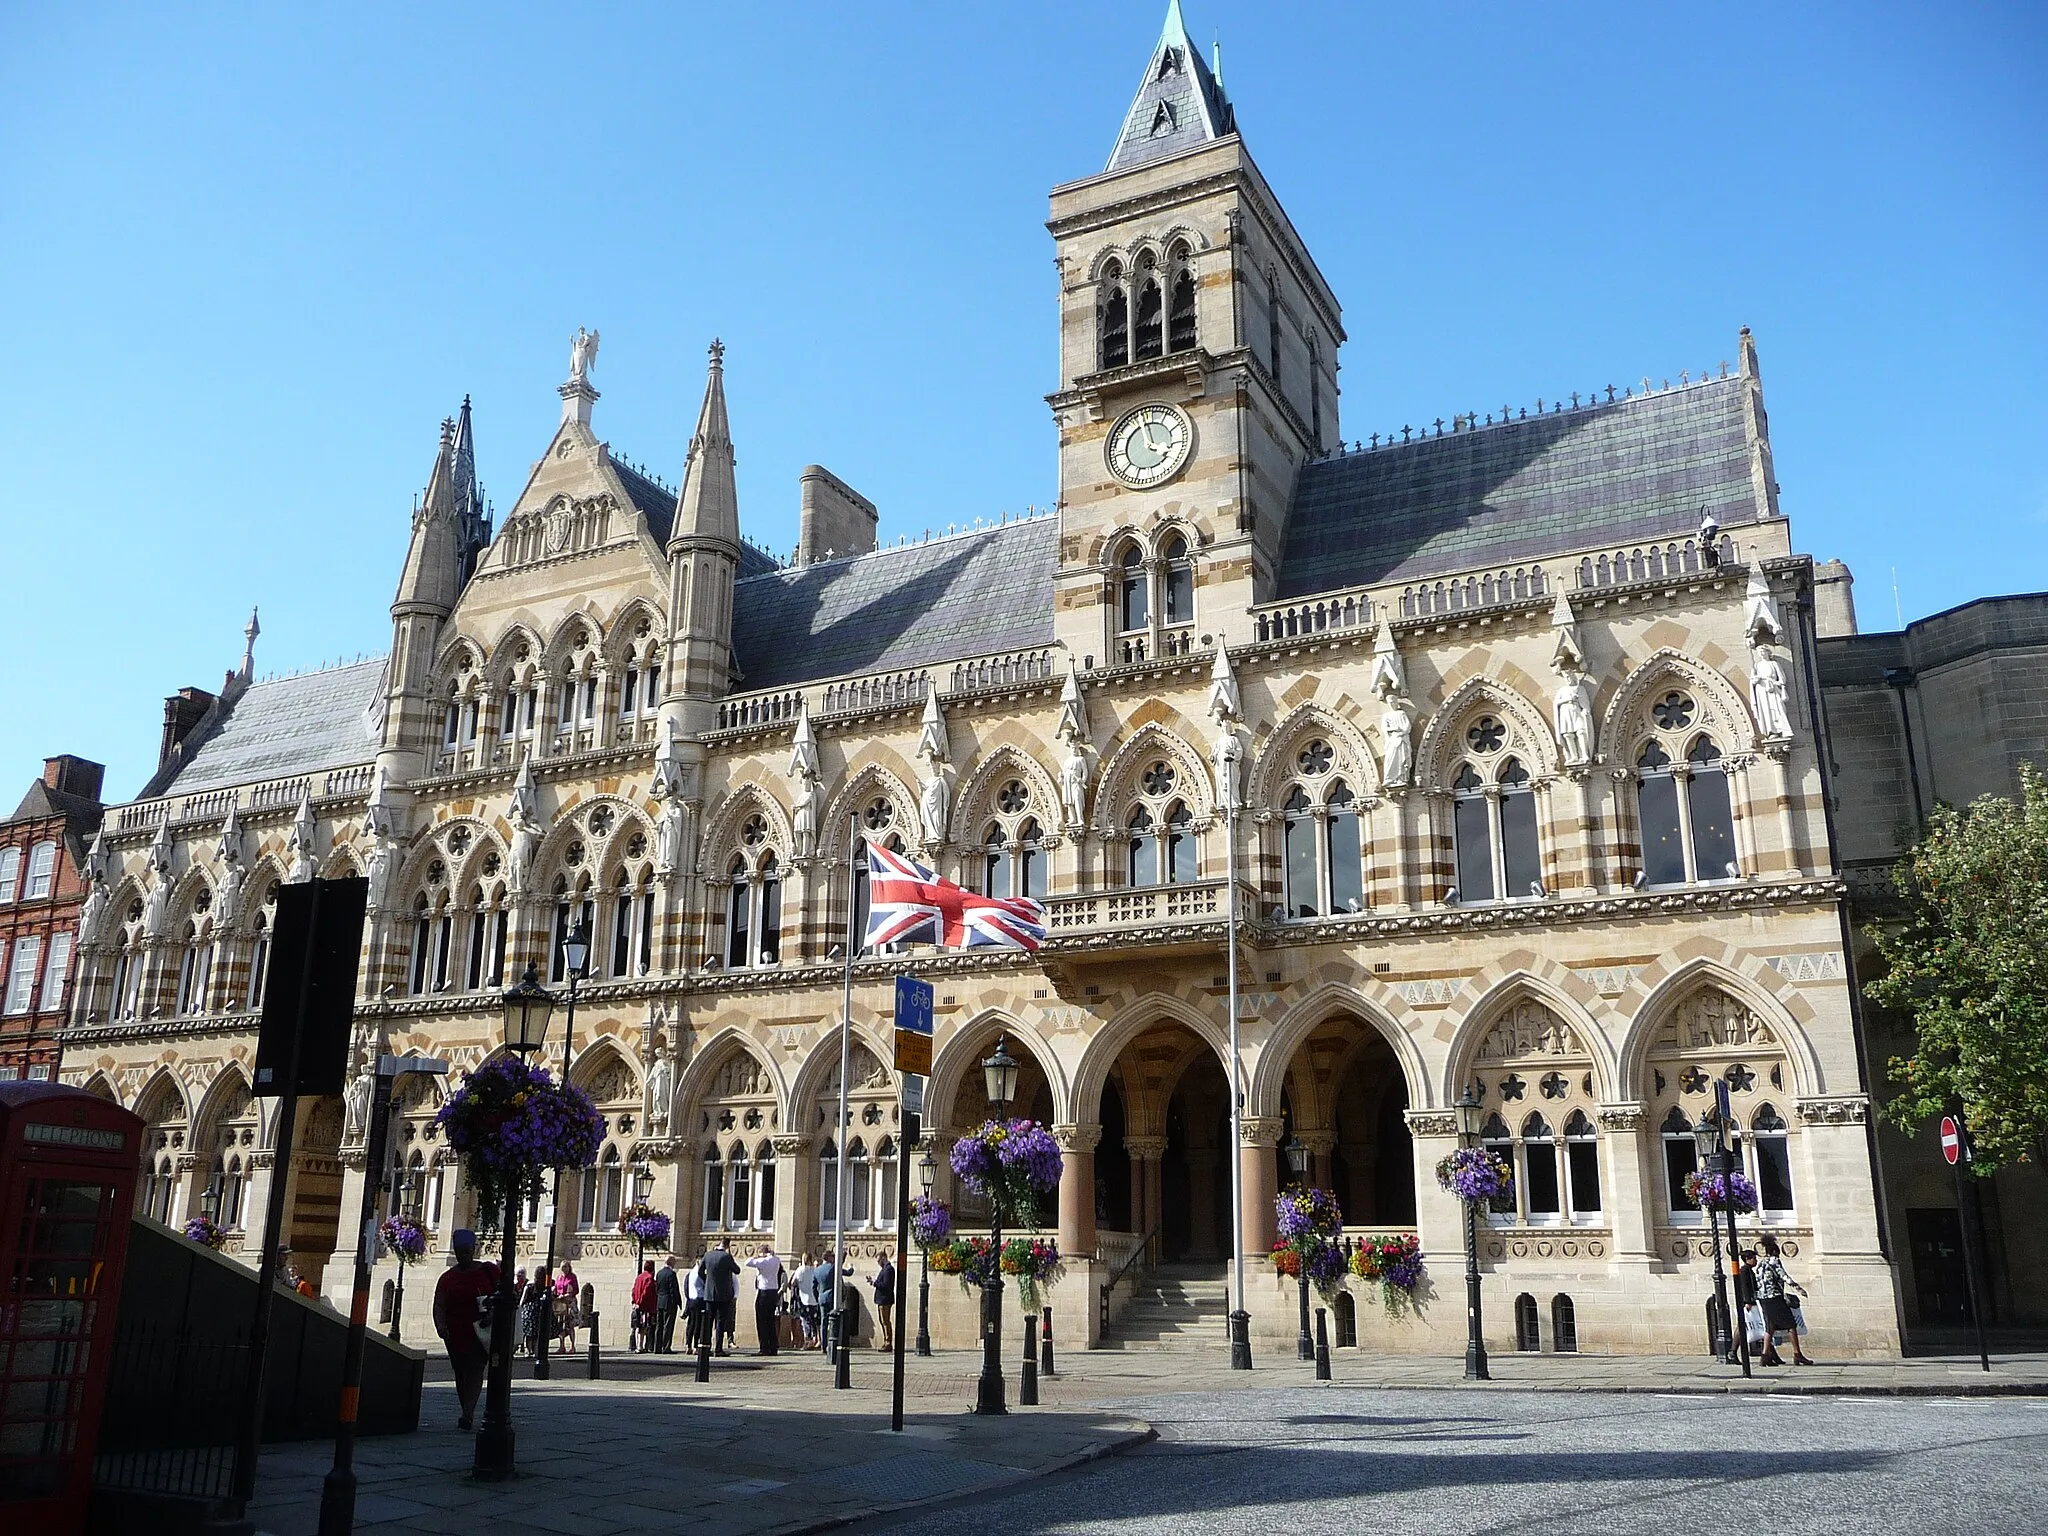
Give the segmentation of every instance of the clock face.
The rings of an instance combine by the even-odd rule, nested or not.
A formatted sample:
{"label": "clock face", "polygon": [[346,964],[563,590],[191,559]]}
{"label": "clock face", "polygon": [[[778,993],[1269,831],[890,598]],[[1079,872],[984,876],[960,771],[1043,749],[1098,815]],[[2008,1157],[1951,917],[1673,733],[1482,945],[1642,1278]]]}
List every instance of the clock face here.
{"label": "clock face", "polygon": [[1108,468],[1121,483],[1137,490],[1163,484],[1181,471],[1189,457],[1192,444],[1192,425],[1187,416],[1175,406],[1153,403],[1136,407],[1119,419],[1108,437],[1105,451]]}

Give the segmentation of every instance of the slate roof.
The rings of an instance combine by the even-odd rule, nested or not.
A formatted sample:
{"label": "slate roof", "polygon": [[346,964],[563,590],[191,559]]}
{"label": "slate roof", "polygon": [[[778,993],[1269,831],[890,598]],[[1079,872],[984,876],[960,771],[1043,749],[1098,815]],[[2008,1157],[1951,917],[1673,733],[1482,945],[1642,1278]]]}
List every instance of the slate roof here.
{"label": "slate roof", "polygon": [[[637,509],[642,513],[655,540],[665,548],[671,535],[678,497],[678,492],[663,487],[613,455],[609,460]],[[741,547],[738,573],[740,580],[781,569],[773,556],[743,541]]]}
{"label": "slate roof", "polygon": [[385,658],[381,658],[301,675],[256,682],[200,729],[205,733],[169,783],[157,788],[157,794],[182,794],[371,762],[379,744],[365,722],[365,711],[380,692]]}
{"label": "slate roof", "polygon": [[1317,461],[1301,470],[1289,518],[1277,588],[1282,600],[1369,583],[1398,581],[1548,556],[1566,549],[1693,533],[1705,508],[1725,527],[1757,520],[1743,410],[1744,381],[1738,376]]}
{"label": "slate roof", "polygon": [[1220,84],[1186,32],[1178,0],[1171,0],[1165,26],[1104,171],[1113,172],[1193,150],[1235,132],[1234,115]]}
{"label": "slate roof", "polygon": [[1048,516],[853,557],[779,570],[735,583],[734,642],[743,690],[778,687],[840,675],[905,669],[1052,643],[1058,521]]}

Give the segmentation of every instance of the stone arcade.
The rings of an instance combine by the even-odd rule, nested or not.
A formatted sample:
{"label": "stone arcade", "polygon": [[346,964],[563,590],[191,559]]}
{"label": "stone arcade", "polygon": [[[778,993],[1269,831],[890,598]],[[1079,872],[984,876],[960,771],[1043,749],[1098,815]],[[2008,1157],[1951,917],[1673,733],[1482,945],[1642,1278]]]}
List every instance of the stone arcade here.
{"label": "stone arcade", "polygon": [[[1816,1349],[1839,1355],[1897,1348],[1893,1274],[1880,1250],[1869,1132],[1815,721],[1813,571],[1779,509],[1755,345],[1744,331],[1733,364],[1347,440],[1339,430],[1339,304],[1247,150],[1216,74],[1190,44],[1174,6],[1105,170],[1052,192],[1062,366],[1049,401],[1061,464],[1057,511],[877,548],[877,508],[822,467],[803,474],[801,544],[784,564],[742,539],[718,345],[677,494],[617,454],[594,430],[596,334],[579,334],[558,429],[495,531],[476,487],[470,406],[448,423],[410,531],[385,660],[262,682],[248,659],[217,696],[189,689],[171,702],[160,772],[105,820],[63,1073],[148,1117],[147,1208],[177,1221],[217,1182],[230,1226],[258,1219],[269,1179],[290,1178],[291,1245],[341,1295],[363,1168],[362,1118],[349,1098],[307,1105],[292,1168],[273,1168],[247,1075],[277,883],[353,870],[373,882],[354,1072],[381,1048],[477,1064],[500,1043],[495,995],[531,957],[559,983],[558,936],[581,918],[596,937],[577,1013],[575,1074],[608,1118],[597,1164],[564,1180],[559,1239],[617,1330],[633,1255],[616,1215],[645,1186],[693,1251],[722,1234],[815,1249],[843,1215],[863,1274],[891,1231],[900,1128],[885,1044],[893,974],[911,965],[939,991],[930,1139],[938,1152],[986,1111],[975,1064],[1001,1034],[1026,1064],[1020,1106],[1056,1127],[1067,1170],[1046,1218],[1075,1262],[1057,1294],[1065,1336],[1094,1333],[1096,1285],[1142,1242],[1156,1261],[1226,1262],[1230,1157],[1241,1159],[1256,1330],[1271,1344],[1293,1335],[1293,1298],[1267,1265],[1283,1142],[1298,1136],[1358,1231],[1417,1228],[1437,1287],[1414,1318],[1390,1320],[1360,1291],[1359,1336],[1372,1349],[1456,1352],[1461,1226],[1432,1169],[1455,1140],[1451,1101],[1476,1084],[1520,1190],[1482,1234],[1490,1335],[1506,1348],[1521,1296],[1592,1350],[1692,1352],[1702,1346],[1708,1234],[1677,1191],[1694,1158],[1689,1126],[1725,1080],[1769,1224],[1812,1289]],[[834,1142],[841,940],[864,891],[852,824],[981,889],[1044,896],[1053,936],[1041,955],[879,956],[856,967],[853,1128]],[[457,1169],[429,1128],[438,1089],[410,1077],[396,1144],[439,1242],[469,1214]],[[1245,1134],[1228,1145],[1224,797],[1235,792],[1239,842]],[[971,1340],[969,1307],[950,1283],[933,1288],[941,1343]],[[850,1209],[833,1209],[839,1157],[853,1159]],[[525,1243],[536,1265],[548,1237],[534,1208]]]}

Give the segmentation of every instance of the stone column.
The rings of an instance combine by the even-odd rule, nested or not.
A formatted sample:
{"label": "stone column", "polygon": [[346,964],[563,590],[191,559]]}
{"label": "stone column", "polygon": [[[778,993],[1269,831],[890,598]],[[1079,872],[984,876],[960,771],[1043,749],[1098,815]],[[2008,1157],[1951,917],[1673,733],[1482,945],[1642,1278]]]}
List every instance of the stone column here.
{"label": "stone column", "polygon": [[169,1224],[174,1226],[203,1213],[202,1194],[208,1182],[211,1159],[197,1152],[185,1151],[177,1156],[175,1165],[178,1176],[172,1202],[176,1211]]}
{"label": "stone column", "polygon": [[[346,1313],[353,1288],[355,1259],[362,1236],[360,1214],[368,1160],[365,1148],[360,1144],[341,1148],[337,1156],[343,1167],[339,1218],[337,1222],[335,1248],[322,1275],[322,1293],[340,1310]],[[377,1247],[373,1242],[369,1256],[373,1272],[376,1266]],[[377,1290],[373,1280],[372,1293]]]}
{"label": "stone column", "polygon": [[1414,889],[1413,859],[1411,853],[1410,822],[1406,789],[1400,786],[1391,786],[1386,789],[1386,816],[1390,826],[1388,867],[1391,873],[1391,905],[1398,911],[1410,910],[1415,900]]}
{"label": "stone column", "polygon": [[1409,1111],[1404,1116],[1413,1140],[1418,1236],[1431,1272],[1438,1276],[1438,1291],[1452,1298],[1462,1314],[1461,1291],[1455,1290],[1463,1271],[1464,1236],[1462,1208],[1456,1197],[1440,1188],[1435,1175],[1436,1164],[1459,1146],[1455,1113],[1448,1111]]}
{"label": "stone column", "polygon": [[[240,1257],[253,1270],[260,1262],[271,1184],[278,1175],[273,1149],[265,1147],[252,1152],[247,1161],[247,1182],[243,1200],[245,1235]],[[173,1212],[172,1225],[182,1219]],[[279,1242],[289,1242],[288,1236],[280,1236]],[[288,1204],[285,1217],[289,1221],[290,1209]]]}
{"label": "stone column", "polygon": [[1795,879],[1802,875],[1805,863],[1795,828],[1790,783],[1787,765],[1788,747],[1783,745],[1767,746],[1759,762],[1767,796],[1775,808],[1781,846],[1781,871]]}
{"label": "stone column", "polygon": [[1227,1253],[1227,1249],[1215,1230],[1213,1182],[1218,1176],[1216,1149],[1211,1148],[1191,1148],[1184,1154],[1189,1170],[1190,1192],[1189,1248],[1194,1254]]}
{"label": "stone column", "polygon": [[1603,1191],[1604,1212],[1613,1232],[1615,1260],[1648,1264],[1655,1259],[1653,1183],[1658,1174],[1654,1131],[1647,1129],[1647,1112],[1640,1103],[1601,1105],[1598,1111],[1607,1187]]}
{"label": "stone column", "polygon": [[[1127,1136],[1122,1143],[1131,1162],[1132,1180],[1132,1221],[1136,1235],[1142,1239],[1152,1233],[1161,1216],[1160,1187],[1161,1176],[1160,1165],[1167,1143],[1163,1136]],[[1156,1240],[1148,1262],[1159,1261]]]}
{"label": "stone column", "polygon": [[1603,841],[1599,830],[1596,794],[1591,784],[1592,768],[1579,768],[1569,771],[1570,788],[1566,795],[1567,805],[1576,822],[1576,842],[1574,850],[1584,889],[1590,894],[1612,883],[1605,867]]}
{"label": "stone column", "polygon": [[1278,1147],[1283,1128],[1282,1119],[1276,1117],[1244,1117],[1240,1119],[1241,1221],[1245,1253],[1259,1258],[1269,1253],[1276,1236],[1277,1219],[1275,1206],[1279,1188]]}
{"label": "stone column", "polygon": [[1335,1134],[1329,1130],[1299,1132],[1299,1138],[1309,1154],[1309,1166],[1305,1176],[1313,1188],[1332,1189],[1333,1170],[1331,1155],[1337,1145]]}
{"label": "stone column", "polygon": [[1062,1169],[1058,1198],[1058,1242],[1061,1253],[1071,1261],[1092,1259],[1097,1247],[1095,1192],[1095,1149],[1103,1135],[1101,1125],[1063,1124],[1050,1128],[1062,1151]]}
{"label": "stone column", "polygon": [[774,1240],[778,1253],[792,1260],[809,1246],[812,1213],[816,1201],[813,1145],[809,1138],[798,1135],[780,1135],[773,1138],[777,1184],[774,1223]]}

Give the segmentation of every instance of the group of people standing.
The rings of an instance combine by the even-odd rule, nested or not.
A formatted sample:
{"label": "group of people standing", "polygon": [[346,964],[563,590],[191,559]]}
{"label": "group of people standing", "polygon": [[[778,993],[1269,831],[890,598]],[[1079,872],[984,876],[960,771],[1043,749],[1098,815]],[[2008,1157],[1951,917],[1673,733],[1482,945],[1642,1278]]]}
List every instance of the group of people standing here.
{"label": "group of people standing", "polygon": [[[683,1316],[686,1350],[708,1347],[715,1356],[726,1356],[734,1345],[744,1270],[750,1272],[757,1356],[776,1356],[782,1347],[817,1348],[821,1342],[823,1318],[833,1295],[834,1265],[829,1253],[814,1261],[808,1252],[793,1271],[767,1243],[742,1263],[734,1255],[728,1238],[690,1264],[671,1252],[660,1265],[646,1259],[632,1289],[635,1350],[672,1354],[677,1314]],[[880,1349],[892,1348],[897,1271],[889,1256],[884,1255],[872,1280]],[[850,1283],[844,1302],[849,1313],[856,1308]]]}

